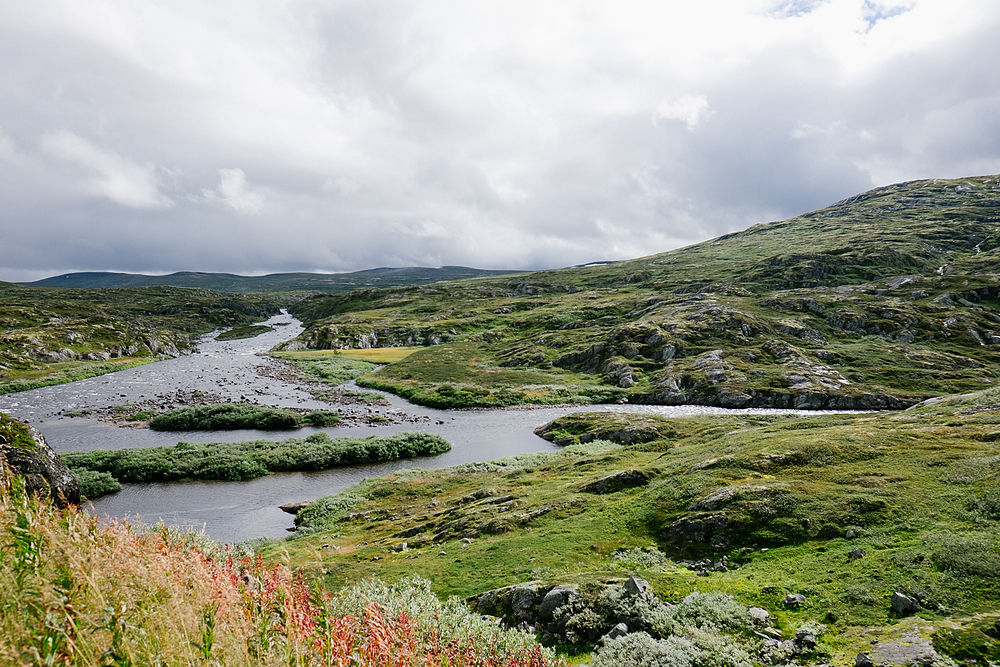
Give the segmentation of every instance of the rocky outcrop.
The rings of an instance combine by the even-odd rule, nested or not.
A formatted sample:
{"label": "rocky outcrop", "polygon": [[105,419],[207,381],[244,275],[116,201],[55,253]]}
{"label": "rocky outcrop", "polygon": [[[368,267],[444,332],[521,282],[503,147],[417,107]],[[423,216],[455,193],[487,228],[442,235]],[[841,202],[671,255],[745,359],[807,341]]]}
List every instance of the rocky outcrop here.
{"label": "rocky outcrop", "polygon": [[56,505],[62,507],[80,502],[80,491],[78,483],[57,455],[49,446],[40,432],[28,425],[17,422],[4,415],[0,416],[0,477],[19,476],[24,478],[26,490],[39,495],[50,497]]}

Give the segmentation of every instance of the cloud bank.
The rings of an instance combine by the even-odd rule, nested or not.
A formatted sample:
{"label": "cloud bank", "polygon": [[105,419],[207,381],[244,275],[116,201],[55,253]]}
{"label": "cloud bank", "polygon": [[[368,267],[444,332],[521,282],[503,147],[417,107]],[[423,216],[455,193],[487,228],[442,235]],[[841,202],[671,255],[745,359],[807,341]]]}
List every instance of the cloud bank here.
{"label": "cloud bank", "polygon": [[991,0],[840,0],[581,3],[291,0],[274,2],[52,2],[5,7],[0,39],[0,280],[28,280],[74,270],[275,272],[299,270],[340,271],[383,266],[462,264],[488,268],[547,268],[652,254],[762,222],[801,214],[877,185],[910,179],[1000,173],[999,5]]}

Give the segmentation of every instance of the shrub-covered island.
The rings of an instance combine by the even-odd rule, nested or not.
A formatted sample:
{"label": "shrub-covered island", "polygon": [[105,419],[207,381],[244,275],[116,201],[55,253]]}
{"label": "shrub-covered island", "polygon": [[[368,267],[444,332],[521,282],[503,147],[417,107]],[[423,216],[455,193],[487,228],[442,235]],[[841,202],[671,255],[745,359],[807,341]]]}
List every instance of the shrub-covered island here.
{"label": "shrub-covered island", "polygon": [[175,446],[62,453],[61,458],[81,483],[81,494],[91,499],[118,490],[117,483],[193,480],[245,480],[277,472],[319,470],[340,466],[379,462],[422,456],[433,456],[450,450],[452,445],[438,435],[408,432],[383,436],[372,436],[364,438],[330,438],[326,433],[315,433],[304,439],[231,443],[179,443]]}
{"label": "shrub-covered island", "polygon": [[290,410],[238,403],[219,403],[181,408],[153,417],[149,422],[149,427],[154,430],[169,431],[195,431],[252,429],[265,430],[287,430],[309,425],[314,426],[329,426],[340,422],[340,415],[336,411],[314,410],[304,415]]}

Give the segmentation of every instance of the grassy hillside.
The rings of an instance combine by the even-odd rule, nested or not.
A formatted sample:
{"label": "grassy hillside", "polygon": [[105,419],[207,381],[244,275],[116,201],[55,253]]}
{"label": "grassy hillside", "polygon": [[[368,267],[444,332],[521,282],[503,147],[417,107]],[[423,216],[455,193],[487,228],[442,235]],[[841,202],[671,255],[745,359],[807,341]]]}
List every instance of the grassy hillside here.
{"label": "grassy hillside", "polygon": [[[577,584],[580,591],[637,573],[650,582],[661,599],[676,603],[693,591],[726,593],[770,611],[786,634],[810,623],[826,625],[826,646],[833,664],[846,664],[876,643],[928,641],[959,660],[968,659],[971,643],[981,642],[981,655],[1000,655],[1000,647],[991,628],[1000,615],[1000,499],[997,488],[1000,388],[901,412],[807,417],[750,415],[671,419],[645,415],[582,413],[557,420],[540,431],[566,448],[554,454],[541,453],[435,471],[414,469],[366,482],[342,494],[316,501],[298,515],[301,536],[279,545],[294,563],[330,582],[359,581],[373,575],[392,579],[413,573],[431,578],[436,592],[472,597],[492,588],[533,580],[554,584]],[[890,599],[898,591],[920,602],[915,621],[891,610]],[[788,594],[804,595],[802,604],[785,604]],[[963,618],[969,622],[964,635],[951,631]]]}
{"label": "grassy hillside", "polygon": [[997,381],[1000,335],[1000,176],[914,182],[880,188],[790,220],[765,224],[679,250],[615,264],[445,283],[425,287],[368,290],[304,299],[292,308],[310,327],[286,349],[354,348],[425,345],[425,350],[363,378],[362,383],[393,391],[427,405],[490,406],[524,403],[628,401],[665,404],[696,403],[733,407],[902,408],[929,396],[982,389]]}
{"label": "grassy hillside", "polygon": [[278,294],[228,294],[199,289],[164,287],[101,290],[55,289],[0,283],[0,392],[9,392],[97,375],[155,359],[160,355],[174,356],[190,348],[192,336],[219,328],[255,322],[277,313],[286,296]]}
{"label": "grassy hillside", "polygon": [[299,272],[271,274],[263,276],[245,276],[223,273],[181,272],[160,276],[105,272],[88,272],[65,274],[30,283],[36,286],[66,288],[108,288],[169,286],[199,288],[227,292],[258,292],[313,291],[335,293],[370,287],[385,287],[426,284],[444,280],[454,280],[482,276],[509,274],[513,271],[489,270],[455,266],[434,268],[422,267],[379,268],[347,273],[329,274]]}

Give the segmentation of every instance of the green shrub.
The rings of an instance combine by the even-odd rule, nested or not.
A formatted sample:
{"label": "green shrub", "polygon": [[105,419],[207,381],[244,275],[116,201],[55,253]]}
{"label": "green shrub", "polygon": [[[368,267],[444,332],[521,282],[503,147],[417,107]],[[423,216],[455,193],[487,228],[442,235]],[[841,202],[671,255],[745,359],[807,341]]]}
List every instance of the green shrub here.
{"label": "green shrub", "polygon": [[988,490],[981,496],[975,496],[969,499],[966,504],[966,509],[971,512],[976,519],[980,521],[993,521],[1000,520],[1000,492],[993,490]]}
{"label": "green shrub", "polygon": [[338,424],[341,420],[339,411],[323,410],[315,410],[301,418],[301,421],[317,427],[332,426]]}
{"label": "green shrub", "polygon": [[690,595],[681,600],[677,605],[674,611],[674,619],[682,625],[700,628],[707,627],[722,631],[741,631],[747,628],[748,618],[747,608],[735,600],[732,596],[720,593],[708,593],[697,595]]}
{"label": "green shrub", "polygon": [[683,637],[671,636],[663,640],[658,640],[643,632],[629,634],[607,642],[593,654],[593,667],[621,667],[625,665],[632,667],[694,667],[701,663],[702,652],[692,640]]}
{"label": "green shrub", "polygon": [[933,559],[940,568],[961,576],[982,577],[991,578],[1000,577],[1000,556],[995,545],[983,539],[969,538],[955,538],[948,541],[934,552]]}
{"label": "green shrub", "polygon": [[653,570],[665,564],[668,560],[665,554],[652,546],[645,549],[639,548],[634,548],[630,550],[618,551],[612,555],[612,560],[618,568],[628,570]]}
{"label": "green shrub", "polygon": [[314,434],[305,439],[289,439],[281,442],[259,441],[236,443],[180,443],[171,447],[161,447],[62,453],[61,457],[68,467],[107,473],[121,482],[173,481],[188,479],[237,480],[259,477],[274,472],[318,470],[340,466],[436,455],[450,450],[451,445],[438,435],[411,432],[363,438],[331,438],[325,434]]}
{"label": "green shrub", "polygon": [[227,430],[245,429],[276,430],[294,429],[299,425],[300,417],[295,413],[281,409],[244,404],[223,403],[182,408],[159,415],[150,420],[150,428],[154,430],[174,431]]}
{"label": "green shrub", "polygon": [[69,470],[79,484],[81,496],[88,499],[95,499],[105,495],[115,493],[121,490],[121,484],[107,472],[98,472],[87,469],[73,468]]}
{"label": "green shrub", "polygon": [[218,341],[225,341],[252,338],[257,336],[274,330],[272,327],[264,325],[244,325],[234,327],[228,331],[220,334],[214,338]]}
{"label": "green shrub", "polygon": [[317,529],[329,526],[340,520],[353,508],[367,500],[365,497],[352,493],[346,492],[339,494],[323,497],[312,502],[296,514],[295,522],[299,529]]}
{"label": "green shrub", "polygon": [[[371,605],[376,605],[385,618],[398,618],[402,613],[414,620],[417,633],[425,635],[428,643],[462,646],[471,655],[483,655],[482,659],[462,664],[519,664],[544,665],[556,660],[553,652],[545,647],[538,651],[534,635],[523,631],[503,628],[493,621],[471,611],[461,599],[454,597],[442,602],[430,590],[431,583],[419,577],[411,577],[394,584],[386,584],[374,579],[340,590],[325,604],[329,616],[351,615],[356,618],[364,618]],[[514,656],[530,655],[535,650],[538,658],[519,662],[514,660]]]}

